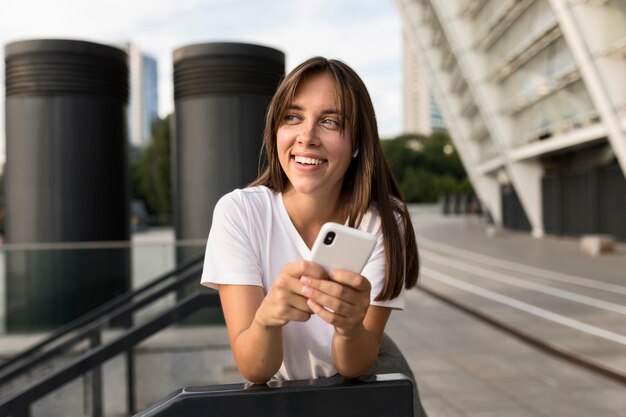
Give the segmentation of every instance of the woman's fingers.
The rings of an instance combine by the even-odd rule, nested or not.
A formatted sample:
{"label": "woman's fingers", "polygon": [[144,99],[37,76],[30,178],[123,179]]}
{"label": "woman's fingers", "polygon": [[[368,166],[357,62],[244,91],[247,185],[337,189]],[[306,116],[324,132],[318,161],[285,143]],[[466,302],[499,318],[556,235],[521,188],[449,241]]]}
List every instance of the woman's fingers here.
{"label": "woman's fingers", "polygon": [[292,309],[287,316],[288,318],[287,322],[290,321],[295,321],[304,322],[309,320],[311,316],[312,312],[308,306],[307,307],[308,312],[297,309]]}
{"label": "woman's fingers", "polygon": [[330,272],[330,279],[335,282],[348,286],[358,291],[365,291],[369,292],[371,289],[371,284],[366,278],[359,274],[345,270],[337,269]]}
{"label": "woman's fingers", "polygon": [[281,326],[291,321],[307,321],[312,313],[318,314],[321,318],[337,327],[352,327],[361,323],[369,306],[371,286],[367,279],[358,274],[343,270],[334,270],[330,279],[320,265],[309,261],[302,260],[285,266],[267,295],[262,307],[262,315],[266,323]]}
{"label": "woman's fingers", "polygon": [[303,276],[319,279],[326,279],[327,275],[323,268],[319,264],[305,260],[301,260],[296,262],[285,265],[283,269],[284,272],[293,277],[298,279]]}
{"label": "woman's fingers", "polygon": [[309,298],[307,302],[313,313],[317,315],[325,321],[330,324],[334,325],[339,317],[339,315],[333,312],[329,311],[322,306]]}
{"label": "woman's fingers", "polygon": [[336,270],[332,272],[330,280],[321,280],[304,277],[300,279],[303,285],[301,292],[308,300],[308,305],[312,312],[333,326],[341,333],[348,333],[362,324],[369,307],[371,286],[368,280],[360,275],[352,272]]}
{"label": "woman's fingers", "polygon": [[262,325],[269,327],[279,327],[284,325],[291,321],[305,321],[309,319],[312,311],[308,305],[306,298],[300,295],[292,293],[285,289],[273,287],[263,301],[257,312],[257,317]]}
{"label": "woman's fingers", "polygon": [[310,299],[309,298],[308,304],[312,311],[322,319],[333,326],[341,333],[346,333],[355,328],[362,326],[364,315],[342,315],[330,310]]}
{"label": "woman's fingers", "polygon": [[[301,277],[300,282],[305,286],[347,303],[358,305],[369,304],[371,285],[367,279],[358,274],[352,272],[340,270],[334,270],[329,280],[316,280],[305,276]],[[305,288],[302,294],[310,298],[312,293]],[[324,305],[331,308],[333,307]]]}
{"label": "woman's fingers", "polygon": [[294,263],[288,264],[284,266],[272,287],[269,291],[260,310],[259,315],[263,323],[272,326],[282,326],[290,321],[305,321],[309,319],[312,311],[307,302],[307,298],[302,295],[302,291],[303,285],[300,281],[300,277],[305,275],[317,280],[322,280],[328,277],[322,267],[312,262],[302,260]]}
{"label": "woman's fingers", "polygon": [[286,290],[286,295],[289,299],[287,302],[295,308],[305,312],[311,313],[312,311],[307,303],[307,297],[302,294],[304,284],[299,280],[303,276],[318,281],[326,280],[327,276],[323,268],[317,264],[309,261],[302,260],[297,262],[289,264],[284,267],[285,279],[281,280],[281,283]]}

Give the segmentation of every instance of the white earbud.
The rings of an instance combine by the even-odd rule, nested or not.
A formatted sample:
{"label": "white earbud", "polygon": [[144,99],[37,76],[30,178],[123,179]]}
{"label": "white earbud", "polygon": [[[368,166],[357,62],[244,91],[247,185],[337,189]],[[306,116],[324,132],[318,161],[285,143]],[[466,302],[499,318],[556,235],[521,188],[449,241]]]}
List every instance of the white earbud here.
{"label": "white earbud", "polygon": [[352,156],[353,159],[357,157],[359,152],[359,151],[358,147],[354,152]]}

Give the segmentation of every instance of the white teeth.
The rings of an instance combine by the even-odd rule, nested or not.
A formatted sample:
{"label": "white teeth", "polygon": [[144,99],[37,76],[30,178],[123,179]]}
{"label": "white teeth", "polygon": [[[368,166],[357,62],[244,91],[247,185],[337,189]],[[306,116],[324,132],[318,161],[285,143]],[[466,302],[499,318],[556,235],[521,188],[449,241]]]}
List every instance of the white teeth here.
{"label": "white teeth", "polygon": [[302,164],[315,165],[321,165],[324,161],[319,159],[300,156],[295,156],[295,161]]}

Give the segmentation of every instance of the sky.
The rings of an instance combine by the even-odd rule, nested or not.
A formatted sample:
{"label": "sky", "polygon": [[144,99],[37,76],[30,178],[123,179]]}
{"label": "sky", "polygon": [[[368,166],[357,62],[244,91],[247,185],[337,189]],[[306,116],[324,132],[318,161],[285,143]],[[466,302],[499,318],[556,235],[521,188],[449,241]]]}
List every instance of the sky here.
{"label": "sky", "polygon": [[340,59],[352,66],[363,79],[373,99],[381,136],[388,137],[400,134],[402,129],[402,22],[393,0],[89,0],[22,0],[18,1],[3,1],[0,7],[0,81],[0,162],[4,162],[5,130],[4,45],[14,41],[39,38],[77,39],[107,44],[137,43],[142,51],[157,58],[159,77],[159,113],[162,118],[173,111],[172,53],[176,48],[197,43],[226,41],[252,43],[277,48],[286,54],[286,71],[290,70],[309,57],[317,55]]}

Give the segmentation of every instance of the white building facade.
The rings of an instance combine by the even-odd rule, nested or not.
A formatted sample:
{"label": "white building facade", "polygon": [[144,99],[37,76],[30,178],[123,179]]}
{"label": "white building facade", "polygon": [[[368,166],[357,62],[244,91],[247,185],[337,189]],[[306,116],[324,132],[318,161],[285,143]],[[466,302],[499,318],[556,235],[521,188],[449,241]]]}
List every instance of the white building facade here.
{"label": "white building facade", "polygon": [[590,233],[607,233],[626,240],[626,0],[395,0],[403,20],[408,46],[422,64],[449,131],[475,189],[496,224],[515,229],[527,230],[540,238],[544,233],[575,236]]}

